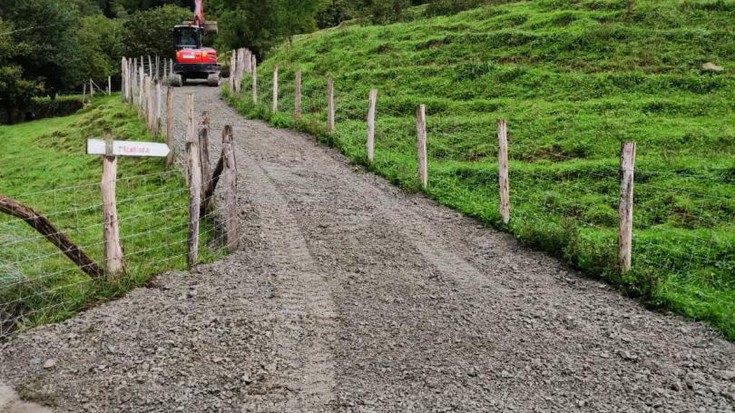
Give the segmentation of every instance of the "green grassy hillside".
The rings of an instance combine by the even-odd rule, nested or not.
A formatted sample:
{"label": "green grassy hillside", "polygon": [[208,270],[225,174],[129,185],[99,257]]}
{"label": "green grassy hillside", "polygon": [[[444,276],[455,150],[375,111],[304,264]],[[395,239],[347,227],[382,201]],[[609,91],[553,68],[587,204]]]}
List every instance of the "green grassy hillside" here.
{"label": "green grassy hillside", "polygon": [[[427,104],[429,128],[430,182],[426,193],[441,202],[501,228],[498,211],[496,120],[506,117],[510,130],[512,220],[507,229],[528,245],[554,253],[592,275],[605,278],[656,307],[671,309],[696,319],[707,320],[735,340],[735,127],[732,108],[735,102],[735,1],[637,1],[637,9],[628,16],[624,0],[540,0],[483,7],[457,15],[386,26],[337,28],[302,37],[282,47],[259,68],[261,105],[252,106],[246,78],[244,99],[232,100],[247,115],[270,119],[275,125],[304,129],[330,141],[358,163],[365,159],[365,120],[369,88],[379,88],[376,160],[371,169],[406,188],[417,189],[415,150],[415,105]],[[620,278],[615,268],[619,153],[622,140],[638,141],[633,273]],[[326,76],[336,78],[338,133],[324,133]],[[295,70],[303,69],[306,116],[298,123],[292,119]],[[280,67],[280,113],[271,114],[270,75],[275,64]],[[706,61],[725,67],[723,74],[700,71]]]}
{"label": "green grassy hillside", "polygon": [[[61,320],[96,302],[116,296],[145,283],[150,277],[163,270],[185,268],[188,209],[188,194],[181,175],[176,171],[166,171],[163,159],[144,159],[120,158],[118,165],[117,201],[122,243],[126,259],[127,273],[118,281],[93,281],[42,237],[22,221],[0,214],[0,322],[5,329],[13,328],[12,319],[17,318],[16,327],[29,327],[43,323]],[[86,138],[101,137],[104,127],[112,127],[114,138],[121,140],[153,140],[133,108],[121,104],[119,96],[97,98],[92,105],[73,116],[44,120],[13,126],[0,126],[0,192],[23,202],[48,218],[99,264],[103,259],[103,242],[101,196],[99,185],[102,169],[101,157],[86,155]],[[212,254],[202,247],[204,259],[211,259]]]}

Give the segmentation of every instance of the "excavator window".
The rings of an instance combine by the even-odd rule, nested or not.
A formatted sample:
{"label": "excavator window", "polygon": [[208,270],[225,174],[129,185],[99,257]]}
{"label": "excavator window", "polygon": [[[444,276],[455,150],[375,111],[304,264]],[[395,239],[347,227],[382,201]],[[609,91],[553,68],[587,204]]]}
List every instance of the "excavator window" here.
{"label": "excavator window", "polygon": [[195,48],[197,49],[202,47],[202,38],[201,29],[189,27],[178,27],[174,29],[174,41],[175,41],[177,50],[184,48]]}

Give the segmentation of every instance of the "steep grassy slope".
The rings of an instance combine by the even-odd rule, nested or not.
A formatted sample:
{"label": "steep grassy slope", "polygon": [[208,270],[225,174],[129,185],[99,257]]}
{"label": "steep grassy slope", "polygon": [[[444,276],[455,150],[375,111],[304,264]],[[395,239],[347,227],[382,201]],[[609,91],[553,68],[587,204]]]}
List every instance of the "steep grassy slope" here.
{"label": "steep grassy slope", "polygon": [[[165,170],[163,160],[120,158],[118,165],[118,182],[117,195],[122,244],[126,257],[127,272],[119,282],[93,281],[25,223],[0,214],[0,323],[6,328],[13,328],[12,321],[17,321],[17,327],[28,327],[69,317],[90,304],[118,295],[143,284],[153,275],[164,270],[185,267],[187,208],[187,191],[179,172]],[[87,138],[100,137],[105,127],[111,127],[116,139],[151,141],[151,137],[133,109],[123,105],[118,96],[100,98],[90,107],[73,116],[0,127],[0,192],[25,203],[47,217],[98,263],[103,260],[101,197],[99,183],[102,171],[101,157],[85,155]],[[211,259],[212,254],[203,248],[204,259]]]}
{"label": "steep grassy slope", "polygon": [[[430,184],[427,193],[441,202],[501,228],[497,206],[496,119],[509,119],[513,218],[507,229],[529,245],[555,253],[592,275],[605,277],[631,294],[644,296],[648,303],[708,321],[719,327],[730,339],[735,339],[735,131],[733,116],[735,84],[735,2],[703,0],[679,1],[637,1],[637,11],[627,16],[623,0],[541,0],[489,6],[452,16],[379,27],[345,27],[305,36],[281,48],[259,68],[261,105],[250,104],[247,78],[244,98],[234,102],[245,114],[267,118],[277,125],[303,129],[324,137],[358,162],[365,161],[365,120],[369,88],[379,89],[376,161],[370,168],[405,187],[417,190],[414,116],[416,104],[427,104],[429,116]],[[619,154],[621,140],[637,140],[634,272],[621,278],[615,269]],[[324,133],[326,76],[335,76],[337,89],[338,131],[333,135]],[[303,69],[306,116],[299,123],[292,120],[295,70]],[[270,114],[270,73],[276,64],[281,70],[280,114]],[[701,64],[710,61],[725,67],[726,73],[702,73]]]}

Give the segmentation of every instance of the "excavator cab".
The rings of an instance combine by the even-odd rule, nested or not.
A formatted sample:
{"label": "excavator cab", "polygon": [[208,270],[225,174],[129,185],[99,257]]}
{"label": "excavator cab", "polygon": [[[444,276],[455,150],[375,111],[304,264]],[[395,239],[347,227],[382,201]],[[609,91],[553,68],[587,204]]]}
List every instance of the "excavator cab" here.
{"label": "excavator cab", "polygon": [[188,48],[193,49],[201,49],[203,45],[203,31],[200,27],[185,25],[184,25],[174,27],[174,38],[175,50],[177,51]]}
{"label": "excavator cab", "polygon": [[177,86],[183,86],[189,80],[194,79],[207,80],[207,84],[211,86],[218,86],[220,81],[220,75],[221,67],[218,62],[217,53],[215,49],[205,47],[203,43],[203,37],[206,31],[202,27],[191,24],[175,26],[173,30],[173,37],[176,55],[175,59],[173,84]]}

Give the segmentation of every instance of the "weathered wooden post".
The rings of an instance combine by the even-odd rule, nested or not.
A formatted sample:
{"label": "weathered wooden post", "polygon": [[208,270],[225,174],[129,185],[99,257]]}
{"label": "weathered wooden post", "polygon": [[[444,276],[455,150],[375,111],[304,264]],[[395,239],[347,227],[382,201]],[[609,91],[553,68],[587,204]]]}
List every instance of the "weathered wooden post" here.
{"label": "weathered wooden post", "polygon": [[295,98],[295,104],[294,115],[295,119],[301,119],[302,113],[302,71],[298,70],[296,73]]}
{"label": "weathered wooden post", "polygon": [[155,111],[155,129],[154,136],[158,137],[161,132],[161,116],[162,94],[162,89],[161,80],[157,79],[155,83],[156,88]]}
{"label": "weathered wooden post", "polygon": [[199,128],[198,138],[200,157],[202,183],[201,196],[204,197],[207,186],[212,178],[210,161],[209,146],[209,124],[210,122],[208,112],[203,112],[201,118]]}
{"label": "weathered wooden post", "polygon": [[127,62],[124,56],[121,61],[121,100],[126,103],[127,99],[127,81],[128,83],[127,74]]}
{"label": "weathered wooden post", "polygon": [[138,95],[139,95],[138,104],[139,110],[139,114],[141,117],[145,114],[144,109],[145,99],[144,101],[145,93],[145,76],[144,67],[141,65],[138,76],[139,76],[138,82],[139,86]]}
{"label": "weathered wooden post", "polygon": [[94,97],[95,92],[94,83],[92,79],[89,80],[90,88],[90,99]]}
{"label": "weathered wooden post", "polygon": [[150,133],[155,137],[157,132],[156,129],[156,121],[155,104],[156,106],[155,97],[156,99],[155,92],[154,80],[153,76],[149,76],[146,83],[147,91],[147,113],[148,125]]}
{"label": "weathered wooden post", "polygon": [[107,94],[108,96],[111,95],[112,89],[112,85],[111,76],[108,76],[107,89]]}
{"label": "weathered wooden post", "polygon": [[150,55],[147,56],[148,60],[148,75],[151,77],[153,77],[155,73],[153,69],[153,64],[152,59]]}
{"label": "weathered wooden post", "polygon": [[111,131],[107,128],[104,132],[104,140],[90,138],[87,142],[87,154],[94,155],[103,155],[103,171],[101,185],[103,204],[103,222],[104,244],[105,266],[108,277],[116,278],[123,270],[124,266],[123,252],[120,243],[119,221],[117,215],[115,194],[116,190],[117,156],[150,157],[166,157],[170,150],[166,144],[149,142],[113,141]]}
{"label": "weathered wooden post", "polygon": [[198,138],[193,126],[194,122],[194,98],[193,94],[188,94],[186,98],[186,104],[187,124],[191,126],[187,127],[186,146],[187,173],[189,189],[189,220],[188,224],[187,261],[190,268],[196,266],[198,259],[199,229],[200,223],[201,191],[202,182],[201,169],[201,160],[199,151]]}
{"label": "weathered wooden post", "polygon": [[82,101],[83,103],[86,102],[87,89],[87,85],[85,81],[83,84],[83,92]]}
{"label": "weathered wooden post", "polygon": [[223,131],[222,140],[222,155],[224,168],[223,172],[224,198],[224,210],[226,226],[227,242],[228,251],[232,254],[239,246],[239,226],[238,213],[239,209],[237,199],[237,167],[233,143],[233,131],[230,125],[226,125]]}
{"label": "weathered wooden post", "polygon": [[499,174],[499,206],[500,214],[504,224],[508,224],[510,220],[510,211],[511,207],[510,203],[509,182],[509,157],[507,133],[507,122],[502,119],[498,121],[498,130],[497,130],[499,146],[498,154]]}
{"label": "weathered wooden post", "polygon": [[252,87],[251,85],[252,93],[252,98],[253,104],[257,104],[258,102],[257,77],[257,59],[255,55],[253,55],[252,68],[253,66],[252,75]]}
{"label": "weathered wooden post", "polygon": [[237,68],[236,53],[237,53],[234,49],[231,53],[230,62],[230,71],[229,80],[229,89],[233,95],[237,93],[235,89],[235,80],[237,73]]}
{"label": "weathered wooden post", "polygon": [[110,129],[104,129],[105,153],[103,157],[103,171],[101,185],[103,213],[104,250],[105,268],[107,276],[113,279],[117,278],[124,268],[124,261],[122,249],[120,242],[120,235],[118,218],[116,206],[116,188],[117,166],[117,158],[113,153],[113,143],[112,134]]}
{"label": "weathered wooden post", "polygon": [[327,81],[328,109],[328,132],[333,134],[336,130],[335,113],[334,88],[334,81],[332,77],[329,77]]}
{"label": "weathered wooden post", "polygon": [[138,74],[138,70],[137,57],[133,61],[131,69],[131,83],[130,87],[131,97],[130,95],[131,102],[134,106],[136,103],[136,99],[137,95],[136,91],[138,84],[138,80],[137,76]]}
{"label": "weathered wooden post", "polygon": [[369,96],[369,108],[367,122],[367,143],[366,147],[367,151],[367,159],[370,164],[374,161],[375,125],[376,112],[377,100],[377,94],[379,92],[375,89],[371,89]]}
{"label": "weathered wooden post", "polygon": [[174,161],[174,152],[173,148],[174,136],[174,87],[170,86],[167,89],[167,106],[166,129],[166,141],[167,145],[171,148],[171,152],[169,154],[166,159],[166,166],[170,168]]}
{"label": "weathered wooden post", "polygon": [[160,79],[160,69],[159,71],[160,65],[160,56],[156,55],[155,60],[155,78],[156,80]]}
{"label": "weathered wooden post", "polygon": [[619,231],[619,240],[618,245],[619,249],[618,258],[618,263],[621,273],[624,274],[630,271],[632,267],[632,249],[633,227],[634,185],[634,175],[636,151],[636,142],[623,142],[621,152],[620,175],[621,184],[620,189],[619,216],[620,216]]}
{"label": "weathered wooden post", "polygon": [[422,188],[426,189],[428,185],[428,170],[427,147],[427,137],[426,114],[425,105],[419,105],[417,109],[417,132],[418,172],[419,178]]}
{"label": "weathered wooden post", "polygon": [[245,49],[244,52],[244,65],[243,70],[249,74],[253,73],[252,72],[252,57],[253,57],[252,53],[249,49]]}
{"label": "weathered wooden post", "polygon": [[272,112],[277,114],[278,110],[278,67],[277,64],[274,68],[273,75],[273,91]]}

